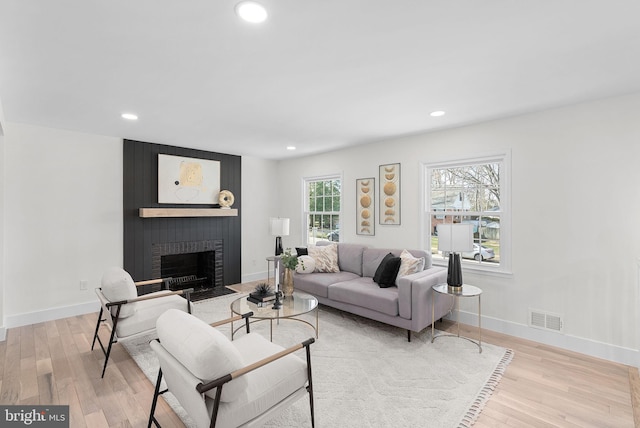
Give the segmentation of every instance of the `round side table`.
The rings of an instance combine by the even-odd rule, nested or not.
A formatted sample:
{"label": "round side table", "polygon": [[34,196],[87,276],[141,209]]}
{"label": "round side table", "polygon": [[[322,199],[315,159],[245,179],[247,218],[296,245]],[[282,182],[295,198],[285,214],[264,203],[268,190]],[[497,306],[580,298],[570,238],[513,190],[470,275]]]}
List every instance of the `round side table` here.
{"label": "round side table", "polygon": [[[481,338],[481,298],[482,290],[476,286],[465,284],[460,287],[449,287],[446,283],[432,286],[434,293],[432,297],[432,344],[436,337],[449,336],[460,337],[459,308],[459,298],[470,298],[477,297],[478,303],[478,329],[479,339],[477,342],[469,338],[463,337],[462,338],[470,341],[479,347],[479,352],[482,353]],[[434,326],[435,322],[435,298],[440,295],[451,296],[454,300],[454,305],[456,308],[457,335],[442,333],[435,337],[435,330]]]}

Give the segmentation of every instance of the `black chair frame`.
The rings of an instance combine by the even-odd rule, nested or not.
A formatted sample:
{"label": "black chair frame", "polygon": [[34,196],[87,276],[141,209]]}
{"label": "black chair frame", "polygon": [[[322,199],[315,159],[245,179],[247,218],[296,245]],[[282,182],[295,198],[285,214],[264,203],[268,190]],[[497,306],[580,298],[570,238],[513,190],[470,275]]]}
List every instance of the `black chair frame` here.
{"label": "black chair frame", "polygon": [[[311,420],[312,428],[315,428],[314,408],[310,345],[316,341],[313,337],[302,342],[252,364],[244,367],[210,382],[197,384],[196,390],[202,394],[217,387],[211,419],[210,428],[215,428],[222,392],[223,386],[232,380],[299,350],[305,347],[306,355],[308,384],[306,388],[309,395]],[[152,424],[159,428],[162,428],[154,415],[158,398],[161,395],[169,391],[167,389],[160,391],[160,387],[162,379],[162,369],[159,368],[150,415],[147,428],[151,428]],[[242,319],[245,319],[246,328],[246,332],[250,333],[250,327],[249,318],[253,315],[253,311],[242,315],[238,315],[234,317],[211,324],[214,327]]]}
{"label": "black chair frame", "polygon": [[[105,359],[101,375],[103,379],[106,370],[113,344],[117,343],[116,330],[121,309],[123,305],[136,302],[175,295],[183,295],[186,300],[188,313],[191,313],[191,293],[195,290],[191,287],[190,289],[178,290],[159,295],[143,295],[136,298],[114,302],[109,302],[101,306],[97,321],[91,348],[92,352],[97,340],[104,355]],[[101,323],[107,321],[107,318],[103,318],[106,305],[108,314],[111,318],[111,333],[109,338],[109,342],[106,348],[98,334]],[[164,280],[150,280],[150,281],[135,282],[136,286],[147,285],[154,283],[164,283]],[[111,308],[115,308],[115,316],[112,312]]]}

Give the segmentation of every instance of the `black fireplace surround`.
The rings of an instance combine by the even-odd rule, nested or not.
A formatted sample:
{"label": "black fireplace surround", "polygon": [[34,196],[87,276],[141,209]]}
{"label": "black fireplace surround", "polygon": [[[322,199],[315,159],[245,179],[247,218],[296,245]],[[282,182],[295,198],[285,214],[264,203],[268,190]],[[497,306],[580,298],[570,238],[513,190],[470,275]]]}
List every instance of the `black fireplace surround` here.
{"label": "black fireplace surround", "polygon": [[[137,281],[167,277],[181,278],[181,281],[168,286],[178,288],[191,288],[183,278],[193,276],[196,281],[194,288],[211,288],[221,292],[230,290],[225,286],[241,283],[241,170],[242,164],[240,156],[231,155],[172,146],[135,141],[124,139],[123,144],[123,169],[124,269]],[[230,190],[235,196],[234,208],[238,210],[238,216],[220,217],[192,217],[140,218],[139,208],[216,208],[215,204],[207,205],[158,204],[158,154],[164,154],[220,161],[220,188]],[[156,286],[143,286],[138,289],[140,295],[157,290]],[[162,264],[168,264],[168,271],[163,273]]]}

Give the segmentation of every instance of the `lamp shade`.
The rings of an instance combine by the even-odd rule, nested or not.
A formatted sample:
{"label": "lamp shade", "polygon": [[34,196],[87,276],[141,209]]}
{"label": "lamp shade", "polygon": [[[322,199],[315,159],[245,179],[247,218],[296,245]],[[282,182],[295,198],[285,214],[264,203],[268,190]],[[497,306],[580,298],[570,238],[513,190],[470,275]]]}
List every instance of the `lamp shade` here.
{"label": "lamp shade", "polygon": [[455,224],[441,224],[437,225],[438,239],[438,251],[453,252],[473,251],[473,224],[463,223],[457,223]]}
{"label": "lamp shade", "polygon": [[272,236],[289,236],[289,228],[290,218],[277,218],[271,218],[270,223],[271,227],[270,228]]}

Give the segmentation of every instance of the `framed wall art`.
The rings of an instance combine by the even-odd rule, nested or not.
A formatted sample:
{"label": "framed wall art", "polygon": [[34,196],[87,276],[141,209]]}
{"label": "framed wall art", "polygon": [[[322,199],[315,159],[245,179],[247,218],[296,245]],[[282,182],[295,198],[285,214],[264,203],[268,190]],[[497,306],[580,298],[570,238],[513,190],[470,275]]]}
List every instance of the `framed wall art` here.
{"label": "framed wall art", "polygon": [[217,204],[220,190],[220,165],[219,161],[159,154],[158,159],[158,203],[191,204]]}
{"label": "framed wall art", "polygon": [[400,198],[401,192],[400,176],[401,177],[400,163],[379,165],[380,193],[380,202],[379,223],[382,225],[400,225],[401,221],[401,202]]}
{"label": "framed wall art", "polygon": [[372,178],[361,178],[356,180],[356,185],[357,203],[356,234],[361,235],[367,235],[371,236],[375,235],[375,178],[371,177]]}

